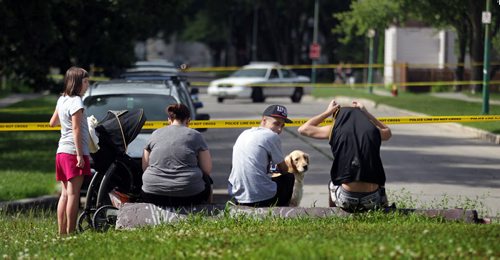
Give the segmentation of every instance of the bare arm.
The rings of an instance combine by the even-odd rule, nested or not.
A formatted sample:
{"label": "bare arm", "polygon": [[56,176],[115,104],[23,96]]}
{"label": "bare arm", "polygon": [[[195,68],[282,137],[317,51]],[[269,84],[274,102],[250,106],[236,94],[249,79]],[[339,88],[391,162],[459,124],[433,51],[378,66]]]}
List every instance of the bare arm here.
{"label": "bare arm", "polygon": [[49,124],[52,128],[53,127],[60,125],[59,116],[58,117],[57,106],[49,122]]}
{"label": "bare arm", "polygon": [[150,151],[146,149],[144,149],[142,159],[142,169],[144,172],[149,165],[149,163]]}
{"label": "bare arm", "polygon": [[83,158],[82,143],[81,122],[83,115],[83,109],[80,109],[72,115],[72,128],[75,146],[76,148],[77,161],[77,165],[75,165],[79,168],[83,168],[85,163]]}
{"label": "bare arm", "polygon": [[323,121],[329,117],[333,116],[333,114],[341,107],[333,100],[332,100],[325,111],[315,116],[308,120],[308,121],[298,128],[298,132],[302,135],[318,139],[328,139],[332,128],[332,125],[323,126],[319,126]]}
{"label": "bare arm", "polygon": [[381,135],[381,139],[384,141],[388,140],[392,137],[392,133],[390,128],[386,125],[380,121],[370,113],[368,112],[366,108],[362,103],[355,101],[352,102],[353,107],[357,107],[361,109],[369,119],[379,130]]}
{"label": "bare arm", "polygon": [[202,150],[204,151],[200,151],[198,155],[199,166],[203,173],[203,174],[208,175],[210,175],[212,170],[212,162],[211,155],[209,151],[210,150]]}

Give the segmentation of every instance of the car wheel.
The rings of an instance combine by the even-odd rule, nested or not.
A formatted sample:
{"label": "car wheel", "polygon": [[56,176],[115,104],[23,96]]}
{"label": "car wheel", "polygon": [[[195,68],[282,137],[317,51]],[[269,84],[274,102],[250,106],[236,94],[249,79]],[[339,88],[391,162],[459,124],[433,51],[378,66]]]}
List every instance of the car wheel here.
{"label": "car wheel", "polygon": [[265,101],[265,96],[264,98],[262,87],[253,87],[252,91],[252,95],[251,95],[253,103],[261,103]]}
{"label": "car wheel", "polygon": [[296,87],[294,92],[291,97],[292,102],[294,103],[298,103],[300,102],[303,95],[303,88],[301,87]]}
{"label": "car wheel", "polygon": [[217,102],[219,103],[223,103],[224,99],[223,97],[217,97]]}

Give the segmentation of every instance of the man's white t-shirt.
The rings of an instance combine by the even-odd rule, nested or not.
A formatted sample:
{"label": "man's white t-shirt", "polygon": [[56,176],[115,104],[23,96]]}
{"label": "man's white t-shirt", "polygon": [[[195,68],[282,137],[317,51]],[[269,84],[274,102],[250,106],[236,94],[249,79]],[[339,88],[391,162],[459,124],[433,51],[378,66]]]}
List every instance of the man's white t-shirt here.
{"label": "man's white t-shirt", "polygon": [[258,202],[270,199],[275,196],[277,189],[276,183],[271,179],[271,175],[268,173],[270,164],[277,164],[283,162],[284,158],[281,146],[281,141],[278,134],[267,128],[259,127],[255,127],[244,131],[240,134],[233,147],[232,169],[229,178],[229,182],[228,193],[232,196],[240,203],[251,203]]}

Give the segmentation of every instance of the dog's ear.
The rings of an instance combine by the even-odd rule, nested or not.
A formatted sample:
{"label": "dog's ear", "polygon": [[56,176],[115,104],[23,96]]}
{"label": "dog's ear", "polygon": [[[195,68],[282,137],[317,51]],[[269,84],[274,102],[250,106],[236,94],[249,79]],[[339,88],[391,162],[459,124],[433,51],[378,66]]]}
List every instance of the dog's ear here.
{"label": "dog's ear", "polygon": [[309,163],[309,154],[305,153],[304,154],[304,158],[305,158],[307,163]]}
{"label": "dog's ear", "polygon": [[290,155],[288,155],[285,159],[285,161],[288,167],[288,171],[290,172],[293,171],[294,167],[293,157]]}

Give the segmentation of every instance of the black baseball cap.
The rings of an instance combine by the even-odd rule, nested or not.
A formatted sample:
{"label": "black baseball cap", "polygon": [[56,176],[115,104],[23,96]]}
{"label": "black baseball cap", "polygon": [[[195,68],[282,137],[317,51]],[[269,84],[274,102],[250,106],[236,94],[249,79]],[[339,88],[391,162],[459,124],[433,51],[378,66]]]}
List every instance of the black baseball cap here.
{"label": "black baseball cap", "polygon": [[282,118],[287,123],[292,123],[294,122],[287,118],[287,111],[286,107],[279,105],[271,105],[264,110],[263,116],[268,116],[278,118]]}

